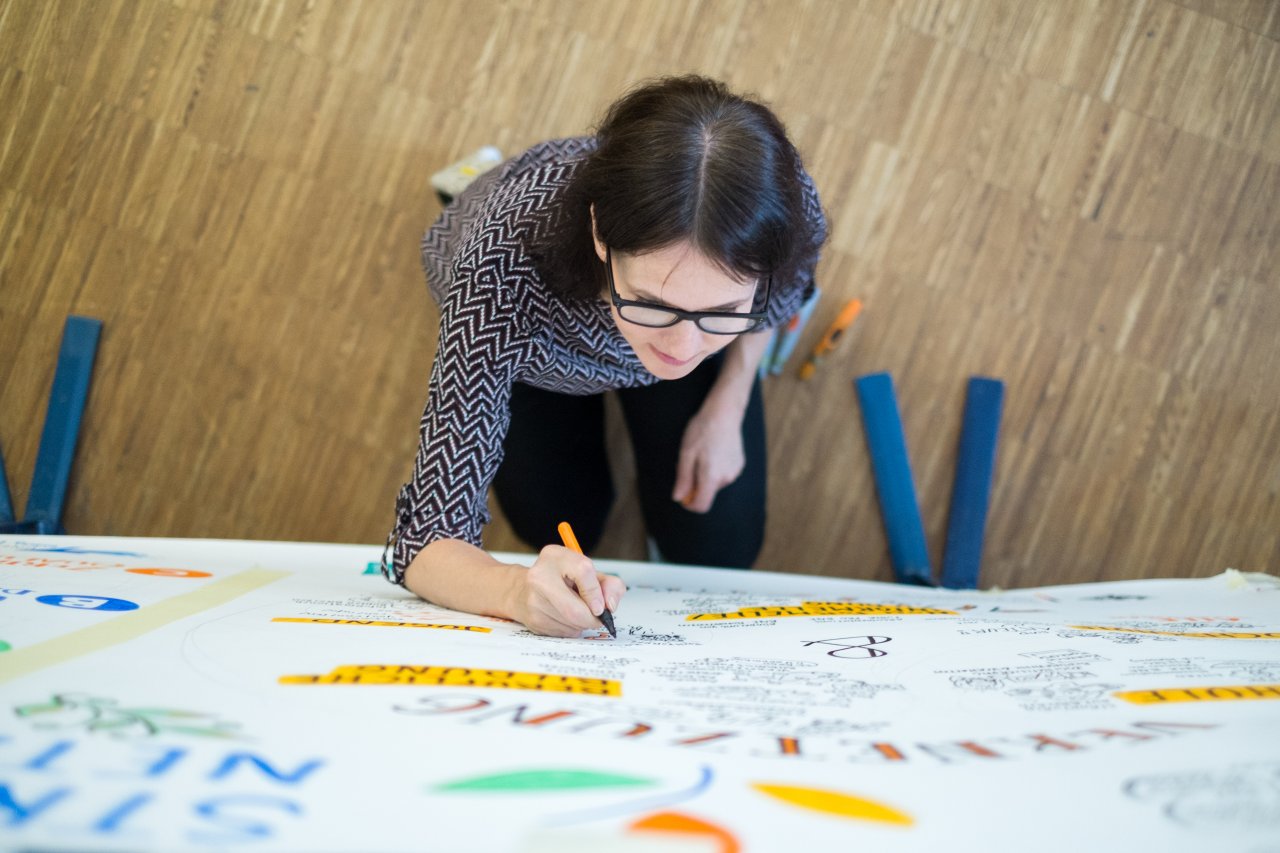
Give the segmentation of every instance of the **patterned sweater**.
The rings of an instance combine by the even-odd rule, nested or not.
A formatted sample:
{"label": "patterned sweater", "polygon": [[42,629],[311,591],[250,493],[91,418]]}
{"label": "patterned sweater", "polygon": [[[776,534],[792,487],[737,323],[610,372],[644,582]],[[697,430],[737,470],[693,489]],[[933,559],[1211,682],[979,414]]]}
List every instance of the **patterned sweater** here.
{"label": "patterned sweater", "polygon": [[[425,545],[441,539],[457,539],[480,546],[482,526],[490,522],[486,494],[498,468],[509,423],[509,401],[513,381],[566,394],[585,395],[657,383],[616,328],[607,300],[568,301],[551,292],[535,267],[528,248],[543,232],[552,203],[570,182],[578,165],[595,147],[594,137],[581,137],[543,142],[481,176],[451,203],[424,236],[421,249],[429,288],[441,311],[438,345],[420,426],[420,440],[411,480],[399,490],[395,525],[388,539],[391,560],[384,553],[383,571],[390,581],[403,584],[405,568]],[[812,281],[813,264],[805,264],[803,281],[774,281],[767,326],[776,326],[796,311]],[[825,222],[813,182],[804,174],[806,206],[812,228],[825,234]]]}

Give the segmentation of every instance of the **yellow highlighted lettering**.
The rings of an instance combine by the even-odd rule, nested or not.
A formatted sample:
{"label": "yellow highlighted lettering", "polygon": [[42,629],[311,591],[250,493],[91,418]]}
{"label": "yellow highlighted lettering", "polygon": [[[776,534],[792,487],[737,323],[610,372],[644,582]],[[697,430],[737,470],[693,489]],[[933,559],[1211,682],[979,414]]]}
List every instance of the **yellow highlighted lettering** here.
{"label": "yellow highlighted lettering", "polygon": [[707,621],[737,619],[756,619],[786,617],[805,617],[835,615],[869,616],[874,615],[955,615],[957,611],[913,606],[840,601],[836,602],[822,602],[810,601],[797,605],[766,605],[741,608],[735,611],[715,613],[697,613],[688,615],[685,621]]}
{"label": "yellow highlighted lettering", "polygon": [[327,624],[414,628],[454,630],[486,633],[491,632],[491,628],[480,626],[448,624],[432,624],[408,622],[323,618],[275,617],[272,622],[292,623]]}
{"label": "yellow highlighted lettering", "polygon": [[397,685],[424,686],[457,686],[573,693],[592,695],[621,696],[621,681],[546,673],[524,672],[430,665],[425,666],[364,664],[337,666],[329,674],[309,675],[281,675],[277,683],[287,685],[312,684]]}
{"label": "yellow highlighted lettering", "polygon": [[1110,626],[1070,625],[1072,629],[1091,631],[1104,631],[1192,638],[1219,639],[1261,639],[1280,640],[1280,632],[1183,632]]}
{"label": "yellow highlighted lettering", "polygon": [[1134,704],[1160,704],[1182,702],[1225,701],[1280,699],[1280,684],[1257,684],[1253,685],[1163,688],[1116,692],[1111,695],[1119,699]]}

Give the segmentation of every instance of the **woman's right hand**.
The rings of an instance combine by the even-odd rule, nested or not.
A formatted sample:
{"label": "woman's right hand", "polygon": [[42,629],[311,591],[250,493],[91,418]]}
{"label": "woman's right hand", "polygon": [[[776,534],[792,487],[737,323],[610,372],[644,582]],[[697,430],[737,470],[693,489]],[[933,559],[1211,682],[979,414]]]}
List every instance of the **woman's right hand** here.
{"label": "woman's right hand", "polygon": [[582,631],[602,627],[599,615],[605,607],[615,611],[627,587],[619,577],[597,572],[589,558],[568,548],[549,544],[540,553],[516,589],[512,607],[519,621],[534,633],[559,637],[579,637]]}

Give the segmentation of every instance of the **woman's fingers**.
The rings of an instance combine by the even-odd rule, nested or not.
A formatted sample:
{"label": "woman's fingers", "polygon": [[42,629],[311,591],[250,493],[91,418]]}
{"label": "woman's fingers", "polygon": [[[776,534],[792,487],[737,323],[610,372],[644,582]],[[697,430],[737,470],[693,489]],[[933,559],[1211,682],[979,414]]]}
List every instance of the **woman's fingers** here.
{"label": "woman's fingers", "polygon": [[527,575],[526,627],[537,633],[563,637],[578,636],[582,631],[600,627],[599,615],[606,606],[614,610],[625,591],[625,586],[619,578],[597,572],[589,558],[569,549],[552,545],[543,549]]}
{"label": "woman's fingers", "polygon": [[600,573],[598,579],[604,594],[605,604],[611,612],[616,612],[623,596],[627,590],[624,582],[616,576]]}
{"label": "woman's fingers", "polygon": [[686,445],[682,448],[678,457],[675,484],[672,496],[673,500],[686,506],[690,503],[696,488],[694,477],[696,462],[698,454],[688,445],[686,437]]}

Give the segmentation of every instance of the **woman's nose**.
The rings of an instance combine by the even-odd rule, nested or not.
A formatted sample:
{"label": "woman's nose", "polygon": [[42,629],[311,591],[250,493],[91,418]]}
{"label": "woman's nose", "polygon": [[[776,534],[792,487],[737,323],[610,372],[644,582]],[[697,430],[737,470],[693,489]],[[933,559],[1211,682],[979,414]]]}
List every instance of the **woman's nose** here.
{"label": "woman's nose", "polygon": [[666,329],[667,335],[664,342],[670,355],[679,359],[689,358],[701,349],[703,333],[692,320],[684,320]]}

